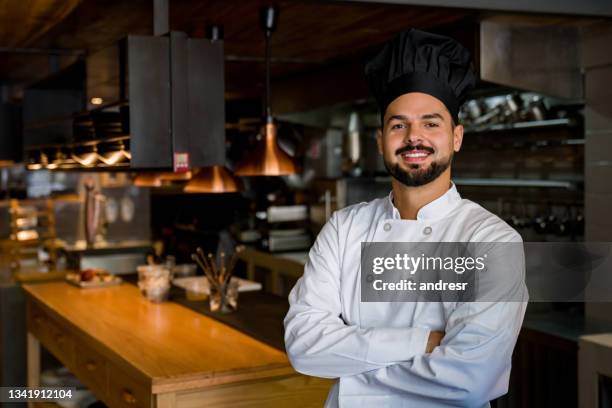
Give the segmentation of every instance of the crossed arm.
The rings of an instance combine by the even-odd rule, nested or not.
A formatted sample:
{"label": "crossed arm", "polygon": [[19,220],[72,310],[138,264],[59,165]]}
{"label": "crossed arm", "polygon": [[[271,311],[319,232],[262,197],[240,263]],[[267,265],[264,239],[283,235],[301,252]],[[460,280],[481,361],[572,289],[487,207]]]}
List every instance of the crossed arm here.
{"label": "crossed arm", "polygon": [[511,356],[525,310],[527,295],[523,283],[517,280],[514,291],[524,291],[524,302],[476,303],[461,303],[450,315],[444,332],[436,332],[418,327],[396,328],[363,328],[345,323],[341,316],[342,311],[337,260],[329,254],[337,254],[336,228],[333,218],[324,228],[312,249],[303,276],[289,295],[290,309],[285,320],[285,340],[287,352],[295,370],[308,375],[329,378],[352,377],[351,381],[359,382],[395,393],[404,393],[429,399],[477,406],[507,392]]}

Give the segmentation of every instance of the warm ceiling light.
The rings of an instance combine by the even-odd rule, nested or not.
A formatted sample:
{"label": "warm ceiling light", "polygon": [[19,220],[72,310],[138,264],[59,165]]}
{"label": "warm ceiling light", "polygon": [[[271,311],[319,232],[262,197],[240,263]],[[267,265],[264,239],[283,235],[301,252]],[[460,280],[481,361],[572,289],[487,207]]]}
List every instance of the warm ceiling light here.
{"label": "warm ceiling light", "polygon": [[158,173],[158,175],[159,179],[163,182],[186,181],[190,180],[192,177],[192,173],[191,171],[187,171],[185,172],[166,172]]}
{"label": "warm ceiling light", "polygon": [[187,185],[185,186],[184,191],[188,193],[231,193],[240,191],[239,181],[233,176],[231,172],[222,165],[216,165],[212,166],[201,168]]}
{"label": "warm ceiling light", "polygon": [[138,173],[133,181],[133,185],[140,187],[161,187],[162,183],[161,179],[159,178],[157,173]]}
{"label": "warm ceiling light", "polygon": [[273,120],[270,98],[270,41],[272,33],[276,28],[278,19],[278,8],[271,6],[260,8],[260,23],[265,33],[265,96],[266,122],[264,128],[264,138],[258,145],[250,156],[236,166],[235,174],[241,176],[277,176],[295,174],[297,170],[292,158],[279,147],[277,143],[277,128]]}
{"label": "warm ceiling light", "polygon": [[27,155],[28,155],[26,167],[29,170],[39,170],[43,168],[43,166],[41,162],[41,152],[37,151],[29,151]]}
{"label": "warm ceiling light", "polygon": [[103,99],[99,97],[92,97],[90,101],[91,104],[94,105],[102,105],[103,103]]}
{"label": "warm ceiling light", "polygon": [[58,166],[61,169],[70,169],[79,167],[79,164],[71,157],[64,155],[61,162]]}
{"label": "warm ceiling light", "polygon": [[[57,148],[55,152],[50,154],[51,155],[47,155],[47,160],[46,158],[47,163],[44,167],[49,170],[53,170],[58,168],[63,164],[65,157],[60,148]],[[49,160],[49,156],[50,157],[54,158],[51,160]]]}
{"label": "warm ceiling light", "polygon": [[119,149],[102,154],[98,157],[100,161],[107,165],[114,165],[121,162],[132,159],[130,152],[126,151],[122,142],[121,144],[120,142]]}
{"label": "warm ceiling light", "polygon": [[23,231],[19,231],[16,233],[16,237],[18,241],[25,241],[34,240],[39,238],[39,233],[35,230],[21,230]]}
{"label": "warm ceiling light", "polygon": [[274,123],[266,123],[265,130],[264,140],[260,141],[250,157],[246,160],[239,163],[236,167],[235,174],[239,176],[280,176],[294,174],[296,173],[296,167],[291,157],[278,146],[276,139],[277,128]]}
{"label": "warm ceiling light", "polygon": [[74,153],[71,154],[72,159],[81,165],[85,167],[91,167],[95,165],[99,161],[99,157],[96,146],[93,146],[91,152],[83,153],[78,155]]}
{"label": "warm ceiling light", "polygon": [[191,179],[192,175],[191,171],[179,173],[169,172],[162,172],[150,173],[146,172],[138,173],[134,179],[133,182],[134,185],[140,187],[160,187],[166,184],[170,184],[176,181],[187,181]]}

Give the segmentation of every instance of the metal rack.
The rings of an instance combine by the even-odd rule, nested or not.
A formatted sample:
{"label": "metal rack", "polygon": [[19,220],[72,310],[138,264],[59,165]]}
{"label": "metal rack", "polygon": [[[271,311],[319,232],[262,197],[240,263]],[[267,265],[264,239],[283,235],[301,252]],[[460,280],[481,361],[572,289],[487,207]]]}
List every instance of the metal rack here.
{"label": "metal rack", "polygon": [[[38,247],[45,246],[49,254],[49,261],[50,269],[54,269],[57,258],[57,247],[56,224],[54,206],[54,201],[51,199],[37,200],[28,200],[21,202],[13,198],[9,203],[10,209],[11,244],[10,249],[11,269],[15,272],[21,269],[23,260],[29,258],[37,258]],[[43,225],[38,224],[41,219],[45,220]],[[28,208],[23,205],[33,206],[35,209]],[[44,229],[45,231],[39,233],[39,229]]]}

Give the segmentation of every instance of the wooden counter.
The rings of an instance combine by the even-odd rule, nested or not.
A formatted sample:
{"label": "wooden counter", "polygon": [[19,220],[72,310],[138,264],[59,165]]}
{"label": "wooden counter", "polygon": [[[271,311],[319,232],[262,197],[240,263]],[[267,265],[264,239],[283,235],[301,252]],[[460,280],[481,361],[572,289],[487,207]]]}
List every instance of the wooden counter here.
{"label": "wooden counter", "polygon": [[142,297],[136,287],[127,284],[101,289],[80,289],[61,282],[26,285],[28,341],[28,386],[39,385],[39,355],[41,343],[64,364],[105,403],[112,407],[134,406],[143,407],[224,407],[229,406],[252,407],[322,407],[332,381],[297,374],[289,364],[286,354],[212,319],[173,303],[153,304]]}

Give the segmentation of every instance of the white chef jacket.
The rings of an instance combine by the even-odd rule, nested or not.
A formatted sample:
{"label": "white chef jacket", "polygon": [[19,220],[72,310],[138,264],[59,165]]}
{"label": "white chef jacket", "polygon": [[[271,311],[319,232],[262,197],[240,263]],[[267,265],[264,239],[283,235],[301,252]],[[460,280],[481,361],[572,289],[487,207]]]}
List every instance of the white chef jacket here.
{"label": "white chef jacket", "polygon": [[[511,270],[515,284],[507,299],[522,299],[522,302],[470,302],[360,302],[360,242],[522,242],[520,235],[498,217],[473,202],[461,198],[453,184],[445,194],[420,209],[415,220],[403,220],[393,204],[392,195],[366,203],[356,204],[335,212],[322,229],[310,251],[304,272],[289,295],[290,308],[284,321],[286,350],[293,367],[305,375],[338,379],[330,391],[324,407],[393,407],[417,408],[457,406],[476,407],[489,406],[489,401],[507,393],[512,353],[524,317],[528,296],[524,281],[524,254]],[[425,353],[427,340],[431,330],[446,331],[441,344],[430,354]]]}

